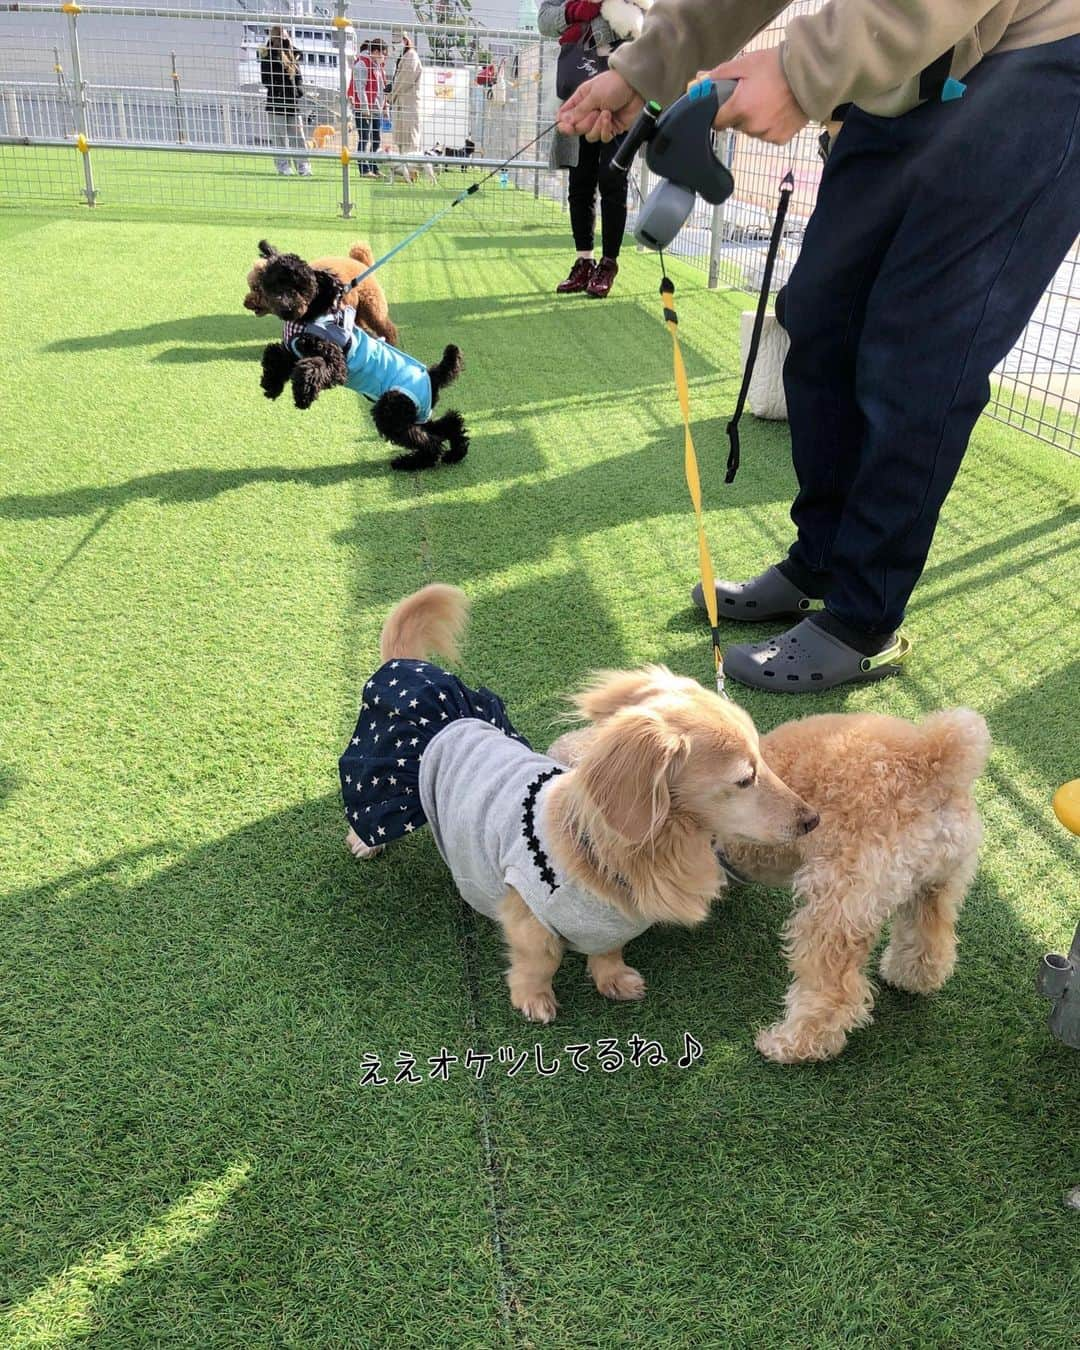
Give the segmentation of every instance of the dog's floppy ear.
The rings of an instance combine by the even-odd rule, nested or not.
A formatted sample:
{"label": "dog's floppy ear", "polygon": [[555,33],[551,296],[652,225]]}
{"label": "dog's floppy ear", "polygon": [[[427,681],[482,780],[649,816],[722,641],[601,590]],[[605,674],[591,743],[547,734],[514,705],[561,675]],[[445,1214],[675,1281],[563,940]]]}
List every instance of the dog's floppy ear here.
{"label": "dog's floppy ear", "polygon": [[653,837],[667,819],[671,807],[670,786],[673,773],[683,761],[689,748],[685,738],[669,731],[660,716],[644,710],[626,709],[616,714],[601,728],[579,762],[575,773],[588,805],[598,814],[607,828],[631,844],[638,845]]}
{"label": "dog's floppy ear", "polygon": [[259,252],[263,258],[270,259],[280,256],[279,251],[266,240],[259,240],[258,247]]}
{"label": "dog's floppy ear", "polygon": [[325,288],[323,293],[331,295],[334,302],[340,299],[350,287],[339,277],[327,269],[311,269],[319,286]]}
{"label": "dog's floppy ear", "polygon": [[583,717],[600,724],[621,709],[640,703],[650,693],[660,689],[674,677],[666,667],[657,665],[629,671],[595,671],[588,685],[572,698],[572,704]]}

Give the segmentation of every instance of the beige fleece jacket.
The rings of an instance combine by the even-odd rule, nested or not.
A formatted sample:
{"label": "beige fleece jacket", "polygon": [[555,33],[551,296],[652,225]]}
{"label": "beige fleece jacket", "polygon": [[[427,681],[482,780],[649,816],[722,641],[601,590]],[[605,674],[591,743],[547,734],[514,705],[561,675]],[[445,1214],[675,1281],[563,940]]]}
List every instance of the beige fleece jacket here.
{"label": "beige fleece jacket", "polygon": [[[832,0],[816,13],[791,19],[781,48],[784,69],[795,98],[812,121],[828,121],[834,108],[851,101],[872,114],[898,116],[918,104],[919,73],[954,45],[951,75],[960,80],[991,50],[1005,51],[1049,43],[1080,32],[1080,0],[857,0]],[[679,97],[697,72],[733,58],[746,43],[787,7],[772,0],[655,0],[639,39],[614,53],[609,64],[643,97],[667,105]]]}

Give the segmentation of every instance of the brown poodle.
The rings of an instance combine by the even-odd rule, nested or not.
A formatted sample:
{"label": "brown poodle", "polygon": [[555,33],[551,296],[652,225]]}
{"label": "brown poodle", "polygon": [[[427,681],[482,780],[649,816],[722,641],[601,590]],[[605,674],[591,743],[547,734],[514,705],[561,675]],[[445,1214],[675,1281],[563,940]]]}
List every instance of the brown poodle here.
{"label": "brown poodle", "polygon": [[[367,241],[359,241],[350,248],[348,258],[327,257],[314,260],[310,265],[316,270],[329,272],[346,287],[342,302],[355,309],[357,325],[373,336],[384,338],[387,342],[397,345],[398,331],[390,318],[387,299],[375,275],[367,277],[358,285],[349,285],[375,261],[373,253]],[[244,307],[260,318],[272,312],[260,284],[261,275],[271,257],[260,244],[261,258],[253,266],[247,276],[248,291],[243,300]]]}
{"label": "brown poodle", "polygon": [[[721,819],[716,839],[723,858],[749,881],[792,887],[798,905],[784,928],[784,949],[793,978],[786,995],[784,1019],[757,1034],[757,1049],[769,1059],[786,1062],[828,1059],[841,1051],[851,1030],[870,1024],[874,993],[864,969],[883,926],[891,922],[890,939],[878,966],[883,980],[899,989],[926,995],[940,989],[952,973],[956,957],[955,920],[976,870],[982,831],[971,788],[984,767],[990,743],[985,720],[972,710],[958,709],[932,714],[919,723],[873,714],[813,716],[784,724],[760,740],[761,759],[784,783],[820,813],[819,828],[782,846],[750,844],[739,822]],[[594,733],[585,729],[560,738],[549,753],[570,764],[584,754]],[[660,681],[651,696],[643,689],[634,696],[660,704],[667,696]],[[758,789],[751,783],[747,803]]]}

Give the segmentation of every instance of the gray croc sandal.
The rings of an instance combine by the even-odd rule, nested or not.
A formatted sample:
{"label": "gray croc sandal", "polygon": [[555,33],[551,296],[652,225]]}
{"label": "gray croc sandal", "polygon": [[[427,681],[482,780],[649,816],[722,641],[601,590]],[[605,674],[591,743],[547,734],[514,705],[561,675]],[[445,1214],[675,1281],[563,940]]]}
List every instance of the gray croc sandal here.
{"label": "gray croc sandal", "polygon": [[897,673],[911,650],[911,642],[899,633],[887,649],[869,658],[808,620],[804,620],[789,631],[763,642],[730,646],[724,653],[724,670],[731,678],[756,689],[785,693],[800,693],[827,690],[841,685],[875,681]]}
{"label": "gray croc sandal", "polygon": [[[757,577],[745,583],[717,581],[715,585],[719,618],[745,622],[767,622],[797,617],[810,611],[823,608],[823,603],[808,596],[773,565]],[[693,602],[700,608],[705,609],[703,586],[699,581],[692,593]]]}

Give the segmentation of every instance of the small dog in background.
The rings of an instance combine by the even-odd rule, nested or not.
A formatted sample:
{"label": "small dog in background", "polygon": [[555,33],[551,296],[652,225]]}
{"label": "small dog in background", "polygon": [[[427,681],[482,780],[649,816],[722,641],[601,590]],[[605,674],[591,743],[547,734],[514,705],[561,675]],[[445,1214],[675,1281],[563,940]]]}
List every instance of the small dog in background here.
{"label": "small dog in background", "polygon": [[392,459],[392,468],[409,471],[462,460],[468,451],[469,440],[461,413],[451,410],[436,420],[431,417],[441,389],[456,379],[463,365],[458,347],[448,344],[439,362],[429,367],[386,342],[375,339],[355,325],[355,312],[344,301],[344,284],[329,272],[316,269],[295,254],[282,254],[263,240],[259,246],[267,260],[258,280],[268,309],[283,321],[282,341],[266,346],[262,360],[262,388],[267,398],[276,399],[290,382],[296,407],[306,410],[325,389],[345,385],[372,402],[372,418],[379,435],[407,452]]}
{"label": "small dog in background", "polygon": [[623,961],[623,945],[656,923],[696,926],[706,918],[723,882],[712,839],[720,830],[781,849],[816,827],[818,815],[762,762],[752,721],[738,706],[661,667],[598,674],[576,699],[577,709],[595,724],[590,741],[571,769],[532,750],[514,729],[499,698],[485,688],[474,690],[425,658],[434,651],[455,660],[469,605],[463,593],[448,585],[430,585],[396,605],[384,624],[379,647],[383,664],[366,683],[356,730],[339,763],[350,850],[363,859],[428,823],[465,902],[500,923],[510,954],[510,1002],[531,1021],[550,1022],[558,1009],[552,982],[567,947],[586,954],[589,973],[601,995],[618,1000],[641,999],[645,988],[642,976]]}
{"label": "small dog in background", "polygon": [[[459,147],[446,146],[439,143],[424,153],[430,156],[462,161],[459,169],[464,173],[468,166],[467,161],[478,153],[479,148],[472,138],[467,136],[463,146]],[[448,168],[452,166],[444,165],[440,167]]]}
{"label": "small dog in background", "polygon": [[[349,249],[347,258],[329,257],[314,260],[310,265],[314,270],[330,272],[344,285],[343,303],[355,309],[357,325],[370,334],[395,345],[398,339],[397,328],[391,320],[387,298],[375,275],[367,276],[357,284],[356,279],[374,263],[374,255],[367,241],[358,241]],[[248,290],[243,301],[243,306],[258,317],[271,314],[271,310],[262,289],[261,278],[268,262],[277,252],[264,240],[258,245],[262,256],[253,266],[247,276]]]}
{"label": "small dog in background", "polygon": [[[961,708],[934,713],[918,723],[875,714],[820,714],[785,723],[760,739],[761,761],[821,814],[819,828],[782,846],[754,844],[729,820],[719,819],[715,840],[726,865],[745,881],[792,888],[797,906],[784,928],[783,943],[792,977],[782,1020],[758,1033],[756,1046],[765,1057],[782,1063],[829,1059],[843,1050],[849,1031],[870,1024],[874,993],[864,969],[884,924],[891,923],[891,937],[878,965],[883,980],[901,990],[927,995],[940,989],[952,973],[956,958],[955,920],[975,873],[982,831],[971,788],[985,765],[990,743],[986,722],[976,712]],[[595,733],[589,729],[568,733],[549,752],[564,763],[580,762]]]}

